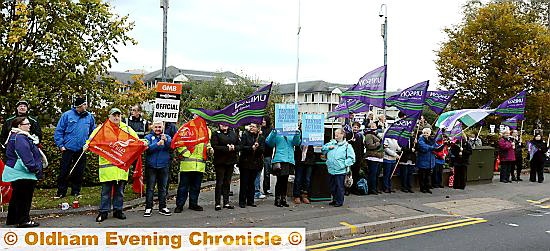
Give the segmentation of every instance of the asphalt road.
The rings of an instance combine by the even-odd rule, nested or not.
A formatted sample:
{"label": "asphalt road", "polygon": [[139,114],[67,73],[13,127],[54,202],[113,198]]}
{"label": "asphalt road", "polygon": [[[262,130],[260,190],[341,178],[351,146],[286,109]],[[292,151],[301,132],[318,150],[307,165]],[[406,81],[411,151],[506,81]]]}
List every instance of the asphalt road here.
{"label": "asphalt road", "polygon": [[409,229],[400,230],[406,234],[393,233],[386,235],[380,235],[368,237],[356,237],[347,242],[342,242],[335,245],[321,244],[326,245],[317,249],[308,247],[309,250],[427,250],[511,250],[550,250],[550,209],[533,206],[529,208],[482,215],[478,215],[479,220],[474,219],[448,225],[429,227],[421,230]]}

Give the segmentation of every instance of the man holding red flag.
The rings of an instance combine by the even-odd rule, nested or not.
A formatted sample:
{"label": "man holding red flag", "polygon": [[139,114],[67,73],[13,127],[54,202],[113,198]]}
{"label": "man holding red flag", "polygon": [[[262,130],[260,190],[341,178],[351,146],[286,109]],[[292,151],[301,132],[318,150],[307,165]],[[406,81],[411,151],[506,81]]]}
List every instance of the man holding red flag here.
{"label": "man holding red flag", "polygon": [[121,122],[121,111],[117,108],[112,108],[109,112],[109,119],[103,124],[95,129],[84,147],[84,150],[89,149],[93,152],[99,155],[99,179],[102,186],[100,207],[96,222],[101,222],[108,218],[108,214],[111,209],[111,203],[114,210],[113,217],[124,220],[127,216],[122,212],[123,202],[124,186],[128,179],[129,167],[137,158],[136,171],[141,172],[141,155],[147,148],[147,143],[139,140],[137,133],[127,125]]}

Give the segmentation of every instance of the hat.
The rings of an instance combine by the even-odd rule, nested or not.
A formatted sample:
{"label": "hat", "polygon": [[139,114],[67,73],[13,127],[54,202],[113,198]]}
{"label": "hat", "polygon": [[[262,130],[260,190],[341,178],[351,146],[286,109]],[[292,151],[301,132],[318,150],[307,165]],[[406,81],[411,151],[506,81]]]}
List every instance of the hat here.
{"label": "hat", "polygon": [[73,103],[73,107],[75,107],[75,108],[80,106],[86,103],[87,103],[85,99],[81,97],[77,97],[74,101]]}
{"label": "hat", "polygon": [[113,115],[113,114],[117,113],[121,114],[121,110],[117,108],[113,108],[109,111],[109,115]]}
{"label": "hat", "polygon": [[16,107],[18,107],[20,105],[26,105],[28,107],[29,106],[28,102],[24,100],[21,100],[16,103]]}

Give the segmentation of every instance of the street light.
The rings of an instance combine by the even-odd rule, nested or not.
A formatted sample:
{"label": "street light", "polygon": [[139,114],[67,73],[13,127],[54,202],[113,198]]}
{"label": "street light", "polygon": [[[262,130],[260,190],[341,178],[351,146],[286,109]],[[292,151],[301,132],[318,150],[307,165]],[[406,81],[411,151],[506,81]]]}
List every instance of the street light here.
{"label": "street light", "polygon": [[386,4],[382,4],[380,8],[379,17],[384,17],[384,22],[381,26],[381,36],[383,37],[384,41],[384,65],[387,65],[387,6]]}
{"label": "street light", "polygon": [[161,77],[163,82],[166,82],[167,76],[166,71],[166,67],[167,47],[167,16],[169,4],[169,0],[160,0],[160,6],[163,10],[163,47],[162,62]]}

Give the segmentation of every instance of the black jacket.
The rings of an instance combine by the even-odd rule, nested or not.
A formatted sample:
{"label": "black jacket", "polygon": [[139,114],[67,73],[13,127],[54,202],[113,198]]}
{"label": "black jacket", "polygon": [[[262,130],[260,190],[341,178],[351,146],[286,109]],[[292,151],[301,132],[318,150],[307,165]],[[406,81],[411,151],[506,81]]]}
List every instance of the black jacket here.
{"label": "black jacket", "polygon": [[3,146],[4,145],[8,137],[11,130],[11,124],[14,119],[20,116],[21,117],[27,117],[27,118],[31,124],[30,133],[32,135],[36,135],[39,139],[41,144],[42,140],[42,133],[40,125],[37,119],[31,116],[28,116],[28,112],[27,114],[20,115],[14,114],[6,119],[3,124],[1,133],[0,134],[0,142]]}
{"label": "black jacket", "polygon": [[451,166],[468,166],[469,164],[469,159],[473,151],[471,146],[470,143],[469,144],[467,140],[462,140],[462,155],[460,155],[460,148],[461,146],[460,141],[451,144],[450,149],[451,156],[450,163]]}
{"label": "black jacket", "polygon": [[[240,149],[240,145],[238,136],[233,129],[228,129],[226,133],[221,132],[223,131],[218,130],[213,133],[211,140],[211,145],[214,150],[214,158],[213,160],[214,164],[225,164],[230,165],[238,163],[238,153]],[[231,144],[235,146],[235,151],[229,151],[228,144]]]}
{"label": "black jacket", "polygon": [[[263,155],[265,147],[265,139],[263,135],[253,134],[247,131],[242,134],[240,141],[240,158],[239,167],[241,168],[259,170],[263,168]],[[259,145],[257,149],[253,150],[252,146],[256,143],[256,139]]]}
{"label": "black jacket", "polygon": [[399,158],[399,163],[406,163],[410,160],[414,165],[416,162],[416,153],[412,151],[412,148],[406,147],[402,147],[402,153],[403,153],[400,159]]}
{"label": "black jacket", "polygon": [[[149,122],[146,120],[141,116],[138,118],[136,118],[132,116],[131,116],[125,120],[126,124],[134,130],[141,139],[145,137],[149,132]],[[172,137],[174,135],[168,135]]]}
{"label": "black jacket", "polygon": [[307,150],[306,155],[305,161],[301,161],[302,157],[302,145],[298,145],[300,146],[295,146],[294,151],[294,157],[296,165],[314,165],[316,161],[316,156],[314,151],[313,146],[308,146]]}
{"label": "black jacket", "polygon": [[[264,157],[272,157],[273,153],[273,148],[268,146],[269,145],[265,145],[264,152]],[[267,127],[261,127],[262,135],[264,138],[265,139],[271,133],[272,129],[273,128]]]}
{"label": "black jacket", "polygon": [[546,158],[545,154],[548,150],[546,142],[545,142],[541,140],[537,141],[538,140],[532,140],[531,143],[538,149],[533,156],[533,157],[531,160],[531,162],[539,163],[543,163],[544,162]]}
{"label": "black jacket", "polygon": [[351,144],[354,151],[356,160],[360,159],[364,159],[365,144],[364,143],[364,135],[361,133],[355,133],[355,139],[354,136],[354,132],[349,132],[351,133],[346,133],[346,140],[348,140],[348,143]]}

